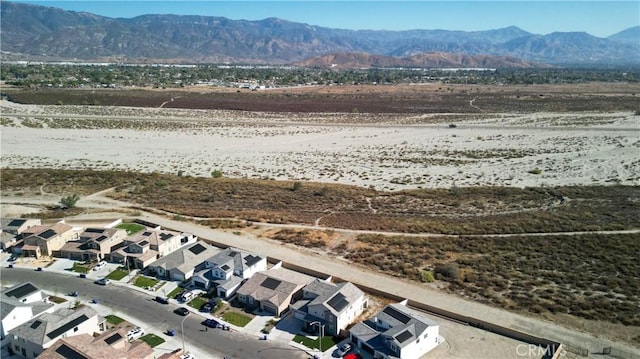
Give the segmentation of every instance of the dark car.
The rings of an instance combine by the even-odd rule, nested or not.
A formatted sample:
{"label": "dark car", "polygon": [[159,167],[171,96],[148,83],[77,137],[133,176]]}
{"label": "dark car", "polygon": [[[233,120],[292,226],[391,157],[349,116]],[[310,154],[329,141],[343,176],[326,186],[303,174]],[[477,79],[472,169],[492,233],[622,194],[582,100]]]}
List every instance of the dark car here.
{"label": "dark car", "polygon": [[206,319],[201,323],[205,326],[212,328],[217,328],[217,327],[219,324],[216,320],[212,319]]}
{"label": "dark car", "polygon": [[163,304],[167,304],[169,303],[169,299],[165,297],[160,296],[156,296],[155,300],[159,303]]}
{"label": "dark car", "polygon": [[184,316],[188,315],[190,312],[187,308],[183,307],[180,307],[176,309],[175,308],[174,313],[175,313],[179,315]]}
{"label": "dark car", "polygon": [[213,308],[213,307],[212,303],[208,302],[201,306],[200,311],[203,312],[210,313]]}

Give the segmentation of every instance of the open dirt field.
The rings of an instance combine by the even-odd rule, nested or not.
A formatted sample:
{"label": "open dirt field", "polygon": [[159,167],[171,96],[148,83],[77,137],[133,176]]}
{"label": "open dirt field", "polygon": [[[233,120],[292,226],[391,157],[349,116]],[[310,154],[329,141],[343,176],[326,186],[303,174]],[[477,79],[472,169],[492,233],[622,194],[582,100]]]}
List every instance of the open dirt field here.
{"label": "open dirt field", "polygon": [[[116,169],[209,177],[213,170],[220,170],[225,177],[285,180],[305,180],[356,185],[388,190],[411,188],[442,188],[493,185],[528,187],[568,185],[640,184],[640,116],[629,110],[627,99],[636,95],[615,96],[621,89],[613,89],[579,96],[556,93],[536,98],[530,93],[516,96],[527,99],[533,112],[495,112],[482,109],[499,110],[501,101],[512,95],[489,96],[495,91],[470,97],[469,89],[443,97],[435,88],[417,97],[413,88],[405,104],[390,93],[372,96],[382,106],[398,106],[394,113],[377,113],[378,107],[361,107],[368,112],[327,112],[333,105],[324,104],[317,112],[303,112],[297,107],[289,112],[253,112],[227,109],[223,98],[212,110],[165,108],[183,101],[190,106],[206,108],[202,94],[188,100],[171,92],[150,92],[145,99],[152,102],[165,98],[156,108],[67,105],[22,105],[2,100],[2,167],[14,168]],[[548,101],[545,97],[562,97],[557,103],[573,103],[592,108],[594,103],[607,101],[603,111],[537,112],[536,108]],[[277,94],[261,94],[232,100],[249,109],[268,103],[272,111],[280,101],[289,101],[284,89]],[[299,91],[296,106],[303,106],[310,99],[321,105],[326,95],[321,88],[309,96],[308,89]],[[416,111],[420,98],[434,96],[433,104],[442,103],[467,112],[449,113],[424,99],[425,111]],[[358,101],[367,99],[356,88],[349,108],[356,108]],[[347,95],[338,92],[338,102],[346,101]],[[490,102],[477,96],[491,97]]]}

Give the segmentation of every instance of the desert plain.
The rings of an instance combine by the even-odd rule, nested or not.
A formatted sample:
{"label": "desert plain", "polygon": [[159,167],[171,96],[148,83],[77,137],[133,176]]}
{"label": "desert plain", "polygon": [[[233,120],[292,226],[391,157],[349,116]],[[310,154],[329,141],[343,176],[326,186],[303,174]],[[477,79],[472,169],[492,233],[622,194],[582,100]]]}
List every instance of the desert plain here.
{"label": "desert plain", "polygon": [[[268,96],[286,98],[288,102],[260,108],[267,94],[231,93],[223,101],[202,89],[180,93],[151,91],[142,107],[86,105],[33,105],[2,101],[1,162],[7,168],[110,169],[178,174],[187,176],[210,177],[213,170],[221,171],[225,177],[326,182],[362,186],[389,191],[413,188],[440,188],[482,186],[536,187],[570,185],[640,185],[640,114],[628,107],[635,99],[636,85],[609,88],[581,87],[576,94],[561,92],[548,94],[549,88],[519,88],[516,95],[493,91],[493,98],[475,87],[457,88],[447,95],[438,94],[443,89],[417,86],[390,93],[371,87],[356,90],[351,112],[330,112],[337,107],[328,100],[344,103],[344,90],[335,94],[325,87],[267,91]],[[558,108],[551,99],[549,110],[533,105],[555,96],[561,102],[574,103],[578,97],[584,103],[583,110]],[[409,91],[413,102],[381,109],[394,112],[369,112],[367,105],[378,111],[381,102],[395,103]],[[194,93],[198,96],[195,108],[182,108],[184,99]],[[320,105],[307,107],[319,112],[307,112],[305,104],[313,97]],[[234,96],[235,105],[229,107],[229,96]],[[301,98],[290,98],[297,90]]]}

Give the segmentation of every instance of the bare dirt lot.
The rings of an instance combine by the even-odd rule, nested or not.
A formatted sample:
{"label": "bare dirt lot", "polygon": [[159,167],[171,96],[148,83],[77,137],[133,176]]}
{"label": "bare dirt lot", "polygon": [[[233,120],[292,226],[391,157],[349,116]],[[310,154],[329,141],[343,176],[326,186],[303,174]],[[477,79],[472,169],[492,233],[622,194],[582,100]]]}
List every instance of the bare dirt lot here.
{"label": "bare dirt lot", "polygon": [[94,169],[114,169],[208,177],[216,169],[226,177],[261,179],[315,181],[366,186],[387,190],[498,185],[522,187],[627,184],[640,184],[640,161],[636,158],[640,145],[640,115],[636,115],[638,85],[495,87],[417,85],[413,86],[311,87],[271,90],[263,92],[234,92],[78,90],[9,91],[11,98],[28,103],[91,103],[114,104],[119,106],[55,105],[19,105],[5,100],[2,104],[2,167]]}

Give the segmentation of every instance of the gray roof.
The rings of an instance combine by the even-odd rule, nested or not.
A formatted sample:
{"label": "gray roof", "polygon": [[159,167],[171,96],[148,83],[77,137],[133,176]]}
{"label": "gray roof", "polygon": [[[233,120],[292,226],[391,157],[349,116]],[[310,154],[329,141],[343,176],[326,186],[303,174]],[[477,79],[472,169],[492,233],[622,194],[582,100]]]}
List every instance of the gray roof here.
{"label": "gray roof", "polygon": [[86,306],[81,306],[75,309],[62,308],[52,313],[45,313],[24,323],[10,331],[11,334],[37,344],[41,346],[56,338],[72,328],[99,314],[93,308]]}
{"label": "gray roof", "polygon": [[[376,320],[369,320],[357,324],[349,330],[350,332],[374,348],[389,355],[394,354],[383,344],[386,342],[385,338],[392,341],[400,348],[404,347],[415,341],[428,327],[438,326],[438,323],[426,317],[419,312],[411,309],[401,304],[389,304],[382,309],[377,315]],[[381,327],[377,325],[377,321],[381,321],[389,324],[390,328]]]}
{"label": "gray roof", "polygon": [[218,286],[219,287],[223,289],[228,290],[232,289],[236,286],[242,283],[243,279],[237,276],[232,276],[227,280],[217,280],[213,281],[216,282]]}
{"label": "gray roof", "polygon": [[168,271],[175,270],[185,273],[194,268],[204,261],[206,259],[219,252],[218,248],[202,242],[198,241],[195,243],[181,248],[159,259],[150,265],[152,267],[160,267]]}
{"label": "gray roof", "polygon": [[[225,249],[213,256],[212,256],[206,260],[212,264],[222,269],[226,272],[233,271],[238,271],[242,273],[247,269],[251,267],[263,259],[264,258],[255,254],[236,248],[231,247]],[[226,265],[227,269],[222,268]]]}
{"label": "gray roof", "polygon": [[364,292],[350,282],[340,283],[336,284],[316,279],[305,287],[304,289],[307,294],[317,295],[309,304],[309,306],[318,305],[324,306],[326,311],[332,312],[334,316],[337,316],[345,310],[349,308],[349,306],[364,295]]}
{"label": "gray roof", "polygon": [[311,282],[313,277],[282,268],[278,268],[256,273],[241,286],[237,293],[241,295],[245,295],[250,296],[259,301],[266,301],[275,305],[278,307],[290,299],[292,295],[302,288],[305,285]]}

